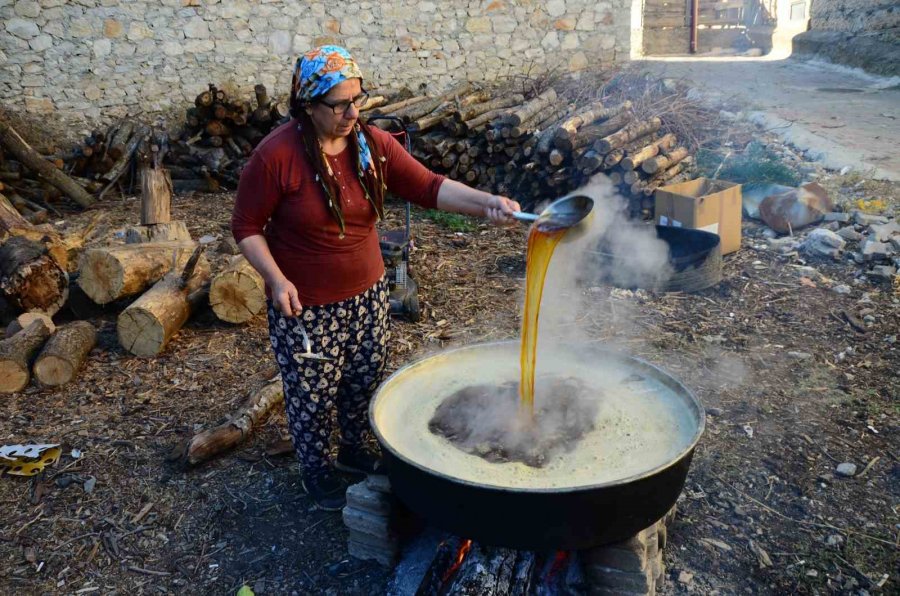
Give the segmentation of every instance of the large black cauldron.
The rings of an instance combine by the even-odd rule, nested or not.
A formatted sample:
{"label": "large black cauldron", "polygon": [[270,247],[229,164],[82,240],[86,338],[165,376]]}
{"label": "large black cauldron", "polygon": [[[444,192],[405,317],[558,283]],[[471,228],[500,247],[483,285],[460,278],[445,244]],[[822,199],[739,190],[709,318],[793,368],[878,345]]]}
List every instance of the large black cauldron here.
{"label": "large black cauldron", "polygon": [[[431,436],[426,421],[442,398],[430,399],[437,393],[447,393],[465,384],[504,380],[517,371],[518,341],[469,346],[432,356],[400,369],[382,384],[370,406],[370,420],[385,455],[393,491],[405,504],[437,526],[456,535],[494,545],[531,550],[579,549],[626,539],[661,518],[672,507],[683,488],[693,452],[705,425],[702,405],[684,386],[656,367],[642,361],[605,351],[588,344],[557,347],[553,367],[562,367],[599,383],[638,382],[634,395],[644,395],[656,391],[665,396],[658,407],[643,411],[633,432],[663,433],[671,426],[671,456],[655,462],[650,468],[620,471],[617,478],[589,483],[593,471],[577,467],[571,482],[559,478],[541,487],[540,470],[522,472],[533,476],[525,487],[516,476],[492,475],[490,465],[458,451],[448,441]],[[609,434],[637,441],[631,434],[612,427]],[[654,445],[665,444],[667,436],[647,436]],[[475,467],[487,473],[472,477]],[[616,445],[610,443],[604,450],[612,451]],[[657,415],[659,420],[642,420]]]}

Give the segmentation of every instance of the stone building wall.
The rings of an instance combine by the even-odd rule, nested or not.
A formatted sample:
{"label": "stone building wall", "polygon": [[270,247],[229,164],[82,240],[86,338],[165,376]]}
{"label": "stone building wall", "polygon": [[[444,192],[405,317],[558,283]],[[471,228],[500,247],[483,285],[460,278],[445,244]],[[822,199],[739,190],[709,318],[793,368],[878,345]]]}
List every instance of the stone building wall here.
{"label": "stone building wall", "polygon": [[834,62],[864,69],[875,74],[890,76],[900,76],[900,4],[895,0],[812,0],[810,30],[793,38],[793,47],[795,54],[823,58]]}
{"label": "stone building wall", "polygon": [[285,94],[296,55],[322,43],[339,43],[349,48],[361,64],[368,88],[428,85],[429,90],[441,90],[462,79],[481,80],[553,67],[574,70],[628,59],[632,0],[444,0],[394,0],[333,3],[289,0],[0,0],[0,103],[15,110],[101,120],[121,115],[166,111],[190,101],[210,83],[246,89],[261,81],[275,94]]}
{"label": "stone building wall", "polygon": [[848,32],[853,33],[878,32],[900,27],[900,4],[895,0],[813,0],[811,10],[811,29],[815,30]]}

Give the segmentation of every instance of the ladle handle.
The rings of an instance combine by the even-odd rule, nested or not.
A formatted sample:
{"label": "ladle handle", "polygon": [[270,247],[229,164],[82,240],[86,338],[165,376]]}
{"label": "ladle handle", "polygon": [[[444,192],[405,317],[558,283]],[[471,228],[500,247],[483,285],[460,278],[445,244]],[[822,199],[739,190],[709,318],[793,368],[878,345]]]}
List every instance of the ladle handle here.
{"label": "ladle handle", "polygon": [[531,223],[535,222],[539,217],[537,214],[522,212],[515,212],[511,215],[516,219],[520,221]]}

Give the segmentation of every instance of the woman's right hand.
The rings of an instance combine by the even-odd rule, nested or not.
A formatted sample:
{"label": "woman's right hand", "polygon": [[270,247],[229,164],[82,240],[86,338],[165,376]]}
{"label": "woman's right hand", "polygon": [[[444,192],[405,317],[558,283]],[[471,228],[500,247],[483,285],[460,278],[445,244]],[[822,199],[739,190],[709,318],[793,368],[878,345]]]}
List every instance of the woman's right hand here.
{"label": "woman's right hand", "polygon": [[299,299],[296,287],[288,280],[283,277],[271,284],[270,283],[272,299],[275,308],[285,316],[291,317],[300,315],[302,311],[302,305]]}

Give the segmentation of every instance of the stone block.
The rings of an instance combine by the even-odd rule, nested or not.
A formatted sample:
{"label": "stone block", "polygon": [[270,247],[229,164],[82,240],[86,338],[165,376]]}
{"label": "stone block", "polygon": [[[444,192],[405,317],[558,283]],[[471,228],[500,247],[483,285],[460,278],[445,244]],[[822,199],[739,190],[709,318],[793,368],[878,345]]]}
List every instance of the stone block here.
{"label": "stone block", "polygon": [[391,485],[388,476],[384,475],[368,475],[365,481],[366,487],[371,490],[387,494],[391,494]]}
{"label": "stone block", "polygon": [[889,243],[881,242],[870,238],[860,245],[861,253],[865,261],[870,261],[888,259],[893,252],[893,250]]}
{"label": "stone block", "polygon": [[14,11],[17,16],[32,18],[38,17],[41,13],[41,7],[39,3],[33,0],[20,0],[15,3]]}
{"label": "stone block", "polygon": [[21,39],[28,40],[40,34],[40,30],[38,26],[31,21],[19,18],[11,18],[6,23],[6,32]]}
{"label": "stone block", "polygon": [[650,573],[640,572],[636,573],[620,571],[616,569],[595,565],[585,565],[584,572],[594,586],[598,588],[605,588],[617,590],[619,594],[651,594],[655,588],[655,579]]}
{"label": "stone block", "polygon": [[576,29],[577,23],[575,18],[570,17],[568,18],[558,19],[554,24],[554,28],[561,31],[572,31]]}
{"label": "stone block", "polygon": [[895,221],[891,221],[884,224],[870,226],[870,233],[878,242],[888,242],[893,237],[900,235],[900,225]]}
{"label": "stone block", "polygon": [[393,503],[393,498],[390,494],[373,490],[367,487],[365,481],[349,487],[346,492],[347,502],[349,506],[378,515],[386,517],[390,515]]}
{"label": "stone block", "polygon": [[351,507],[345,507],[342,513],[344,524],[350,529],[388,539],[392,534],[390,521],[389,517],[377,515]]}
{"label": "stone block", "polygon": [[37,52],[41,52],[50,48],[53,44],[53,38],[49,35],[41,34],[29,40],[29,46],[33,51]]}
{"label": "stone block", "polygon": [[367,545],[356,541],[348,541],[348,553],[355,558],[363,560],[373,560],[384,566],[393,566],[396,561],[397,556],[397,552]]}
{"label": "stone block", "polygon": [[552,17],[558,17],[563,15],[566,11],[566,5],[565,0],[549,0],[545,5],[548,14]]}
{"label": "stone block", "polygon": [[108,38],[115,38],[119,37],[123,34],[124,28],[121,22],[115,19],[105,19],[103,26],[103,35]]}
{"label": "stone block", "polygon": [[486,17],[474,17],[467,19],[465,29],[471,33],[489,33],[492,31],[491,24],[491,19]]}
{"label": "stone block", "polygon": [[25,108],[27,112],[43,114],[54,112],[54,105],[51,99],[49,98],[25,97]]}
{"label": "stone block", "polygon": [[208,39],[210,36],[210,32],[209,27],[206,21],[199,17],[193,17],[188,19],[183,29],[186,38],[203,39]]}
{"label": "stone block", "polygon": [[853,226],[846,226],[837,231],[837,235],[849,241],[853,241],[857,242],[863,239],[863,235],[856,231]]}
{"label": "stone block", "polygon": [[885,224],[889,221],[887,217],[868,214],[861,211],[853,211],[853,218],[855,223],[865,226],[881,224]]}
{"label": "stone block", "polygon": [[847,223],[850,221],[851,217],[849,213],[835,212],[825,213],[824,220],[826,222],[830,222],[834,221],[842,223]]}

